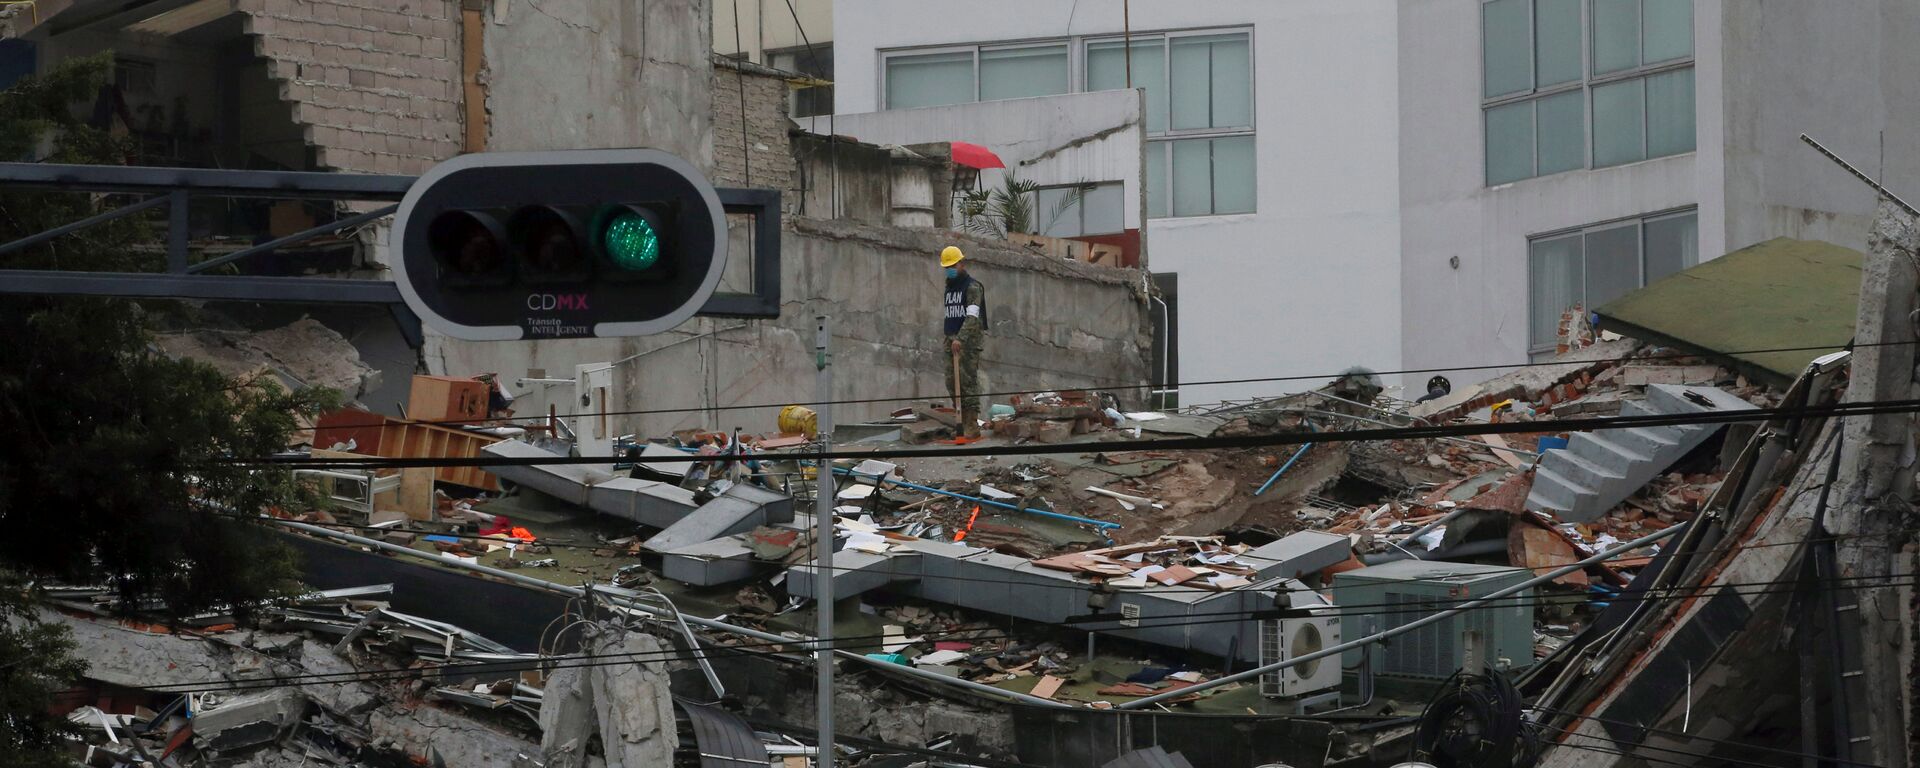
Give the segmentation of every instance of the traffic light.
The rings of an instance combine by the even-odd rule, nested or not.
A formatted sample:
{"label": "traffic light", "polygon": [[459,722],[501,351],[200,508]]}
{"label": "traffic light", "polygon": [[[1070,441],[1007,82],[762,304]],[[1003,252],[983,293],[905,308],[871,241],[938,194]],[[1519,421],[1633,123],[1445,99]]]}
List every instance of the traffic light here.
{"label": "traffic light", "polygon": [[702,308],[719,283],[727,257],[724,211],[712,185],[685,160],[656,149],[467,154],[436,166],[414,182],[394,215],[395,255],[390,260],[403,296],[422,320],[456,339],[482,340],[631,336],[659,333],[680,325]]}

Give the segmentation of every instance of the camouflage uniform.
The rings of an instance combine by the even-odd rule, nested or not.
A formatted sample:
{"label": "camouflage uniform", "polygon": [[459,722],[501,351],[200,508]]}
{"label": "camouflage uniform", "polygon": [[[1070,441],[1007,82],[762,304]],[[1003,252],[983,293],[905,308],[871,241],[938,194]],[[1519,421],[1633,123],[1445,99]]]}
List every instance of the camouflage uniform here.
{"label": "camouflage uniform", "polygon": [[[965,434],[975,437],[978,433],[978,418],[981,411],[979,380],[979,365],[986,327],[984,312],[984,286],[964,275],[956,280],[950,280],[946,298],[948,320],[946,327],[952,329],[955,307],[961,312],[957,331],[949,331],[944,338],[942,359],[948,393],[955,392],[955,374],[950,342],[957,338],[961,343],[959,362],[961,423]],[[980,314],[965,314],[965,307],[981,307]]]}

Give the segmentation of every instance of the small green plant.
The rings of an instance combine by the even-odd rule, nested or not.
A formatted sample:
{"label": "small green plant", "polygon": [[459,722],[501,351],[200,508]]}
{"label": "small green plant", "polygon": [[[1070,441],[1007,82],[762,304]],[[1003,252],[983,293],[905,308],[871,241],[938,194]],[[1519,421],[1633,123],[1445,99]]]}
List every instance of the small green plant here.
{"label": "small green plant", "polygon": [[1076,184],[1045,212],[1036,212],[1039,185],[1032,181],[1020,179],[1014,173],[1007,173],[1000,188],[975,189],[964,192],[959,205],[963,230],[986,237],[1004,237],[1013,232],[1036,234],[1049,230],[1065,212],[1075,207],[1083,197],[1082,185]]}

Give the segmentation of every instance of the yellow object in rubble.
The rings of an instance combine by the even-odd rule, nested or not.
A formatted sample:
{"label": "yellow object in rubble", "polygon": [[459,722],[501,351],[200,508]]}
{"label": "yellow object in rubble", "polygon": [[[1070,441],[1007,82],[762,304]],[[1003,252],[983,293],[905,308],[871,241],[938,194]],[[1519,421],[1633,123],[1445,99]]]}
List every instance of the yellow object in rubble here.
{"label": "yellow object in rubble", "polygon": [[777,422],[777,426],[782,433],[799,433],[812,438],[817,432],[817,416],[815,412],[803,406],[791,405],[785,407],[780,411]]}

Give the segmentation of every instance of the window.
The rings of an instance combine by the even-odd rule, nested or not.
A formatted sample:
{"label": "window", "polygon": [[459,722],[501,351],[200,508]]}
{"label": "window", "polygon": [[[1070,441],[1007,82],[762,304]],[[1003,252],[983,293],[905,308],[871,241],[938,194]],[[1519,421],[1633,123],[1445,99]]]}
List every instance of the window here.
{"label": "window", "polygon": [[1697,212],[1689,210],[1587,227],[1574,231],[1533,238],[1529,244],[1529,345],[1532,352],[1550,351],[1556,346],[1562,314],[1577,306],[1589,311],[1634,290],[1699,263]]}
{"label": "window", "polygon": [[1133,86],[1144,89],[1148,139],[1145,168],[1148,216],[1153,217],[1213,215],[1254,212],[1256,195],[1250,33],[1197,32],[1160,35],[1136,35],[1130,45],[1124,40],[1098,40],[1085,44],[1086,90],[1126,88],[1130,53]]}
{"label": "window", "polygon": [[1143,183],[1150,217],[1215,215],[1253,212],[1256,207],[1251,34],[1247,31],[1200,30],[1187,32],[1134,34],[1130,40],[1104,38],[953,47],[894,52],[883,55],[885,109],[898,109],[1060,94],[1073,91],[1076,83],[1084,91],[1142,88],[1148,137]]}
{"label": "window", "polygon": [[1060,94],[1069,92],[1069,48],[1065,42],[1035,45],[971,47],[891,54],[884,57],[886,109],[898,109]]}
{"label": "window", "polygon": [[[821,44],[810,48],[801,48],[769,53],[770,65],[776,68],[805,75],[818,80],[832,82],[834,75],[833,53],[831,44]],[[796,118],[830,114],[833,110],[834,87],[829,84],[796,89],[791,93],[790,107],[792,116]]]}
{"label": "window", "polygon": [[1574,169],[1604,167],[1693,151],[1695,146],[1692,0],[1485,0],[1481,1],[1485,183],[1495,185]]}
{"label": "window", "polygon": [[1072,237],[1119,233],[1124,231],[1124,206],[1120,182],[1043,187],[1034,191],[1032,205],[1034,233],[1054,237]]}

